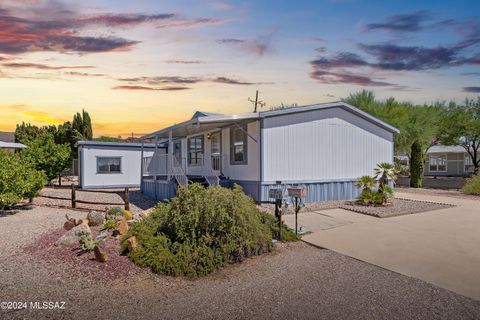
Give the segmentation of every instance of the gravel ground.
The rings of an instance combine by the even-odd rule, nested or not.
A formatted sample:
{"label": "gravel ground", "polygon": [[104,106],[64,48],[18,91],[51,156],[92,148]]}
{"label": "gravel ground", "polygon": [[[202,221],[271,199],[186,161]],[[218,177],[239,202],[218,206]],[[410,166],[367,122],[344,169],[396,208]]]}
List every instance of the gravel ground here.
{"label": "gravel ground", "polygon": [[[123,195],[125,190],[114,189],[110,189],[106,191],[119,191],[115,194],[98,192],[82,192],[79,189],[76,193],[76,199],[86,201],[97,202],[116,203],[116,205],[98,205],[77,203],[77,209],[103,210],[107,207],[115,206],[119,206],[123,208],[124,204]],[[49,206],[65,208],[71,208],[71,190],[68,188],[54,188],[46,187],[40,192],[41,196],[36,198],[34,199],[33,204],[41,206]],[[138,214],[145,210],[155,206],[156,202],[144,196],[137,187],[129,189],[130,211],[135,214]],[[66,199],[64,200],[47,198],[42,196],[51,196]]]}
{"label": "gravel ground", "polygon": [[38,239],[47,231],[55,232],[63,223],[65,213],[77,218],[83,217],[84,212],[35,206],[29,210],[21,210],[11,213],[0,212],[0,301],[65,301],[65,310],[0,310],[0,319],[212,319],[374,319],[480,319],[480,302],[405,276],[326,250],[321,250],[303,243],[281,244],[273,253],[247,260],[243,263],[229,266],[209,276],[193,280],[160,276],[144,269],[111,279],[107,277],[99,279],[79,272],[67,264],[46,262],[24,247],[44,246]]}
{"label": "gravel ground", "polygon": [[437,196],[442,196],[456,198],[473,200],[477,200],[480,201],[480,196],[478,195],[469,195],[457,190],[430,189],[424,188],[415,188],[401,187],[397,187],[396,190],[401,192],[410,193],[430,195]]}
{"label": "gravel ground", "polygon": [[340,208],[363,214],[369,215],[381,218],[391,217],[395,216],[411,214],[435,210],[453,207],[453,205],[423,201],[410,200],[408,199],[394,198],[391,203],[383,206],[372,206],[362,205],[352,201],[348,201],[341,205]]}

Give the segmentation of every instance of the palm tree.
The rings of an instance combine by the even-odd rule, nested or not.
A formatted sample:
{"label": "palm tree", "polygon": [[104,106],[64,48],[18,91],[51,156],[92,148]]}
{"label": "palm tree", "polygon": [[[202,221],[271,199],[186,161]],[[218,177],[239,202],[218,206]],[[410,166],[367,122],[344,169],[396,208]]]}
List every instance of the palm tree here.
{"label": "palm tree", "polygon": [[373,191],[372,190],[372,188],[376,187],[377,183],[377,181],[372,177],[367,175],[363,175],[365,176],[362,176],[356,181],[355,186],[362,190],[362,194]]}
{"label": "palm tree", "polygon": [[375,179],[378,179],[379,185],[378,192],[383,195],[384,203],[388,200],[387,199],[393,195],[393,191],[391,189],[388,185],[388,180],[396,181],[397,176],[398,172],[394,165],[386,162],[382,162],[384,163],[379,163],[375,169]]}

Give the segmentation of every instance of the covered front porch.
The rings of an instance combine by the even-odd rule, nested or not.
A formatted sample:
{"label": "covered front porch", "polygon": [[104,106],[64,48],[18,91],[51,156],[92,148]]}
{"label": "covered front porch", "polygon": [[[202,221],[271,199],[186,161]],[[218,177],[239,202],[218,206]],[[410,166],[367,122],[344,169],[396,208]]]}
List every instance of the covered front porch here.
{"label": "covered front porch", "polygon": [[248,166],[248,144],[250,139],[257,145],[257,126],[252,126],[259,114],[251,114],[239,116],[205,115],[197,113],[192,119],[182,123],[153,133],[144,137],[142,141],[148,140],[153,141],[156,147],[153,156],[142,156],[141,177],[141,191],[151,198],[158,200],[168,200],[175,196],[177,187],[191,183],[199,183],[207,187],[213,185],[232,186],[234,181],[239,179],[237,171],[242,167]]}

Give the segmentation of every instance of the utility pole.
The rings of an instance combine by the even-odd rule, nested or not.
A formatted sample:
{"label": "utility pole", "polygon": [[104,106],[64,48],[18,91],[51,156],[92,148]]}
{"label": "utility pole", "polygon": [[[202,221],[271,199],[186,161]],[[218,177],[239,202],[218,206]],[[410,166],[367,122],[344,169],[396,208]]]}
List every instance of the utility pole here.
{"label": "utility pole", "polygon": [[256,90],[256,95],[255,100],[248,98],[248,101],[252,102],[254,105],[254,113],[257,113],[257,108],[258,106],[263,107],[267,104],[263,101],[259,101],[258,98],[259,92],[260,91]]}

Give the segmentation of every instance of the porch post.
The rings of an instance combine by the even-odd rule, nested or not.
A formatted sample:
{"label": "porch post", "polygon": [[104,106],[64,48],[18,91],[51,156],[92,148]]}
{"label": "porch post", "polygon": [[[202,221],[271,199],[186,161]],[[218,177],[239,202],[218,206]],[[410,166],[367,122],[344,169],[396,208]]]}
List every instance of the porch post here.
{"label": "porch post", "polygon": [[169,138],[168,145],[168,155],[169,163],[170,167],[168,173],[168,179],[170,179],[170,174],[173,168],[174,160],[173,155],[173,134],[171,130],[169,131],[168,140]]}
{"label": "porch post", "polygon": [[142,137],[141,142],[141,160],[140,165],[141,163],[140,182],[140,188],[142,194],[143,192],[143,183],[144,165],[144,140]]}
{"label": "porch post", "polygon": [[155,142],[154,153],[152,157],[151,162],[153,162],[154,174],[153,173],[154,179],[154,185],[155,199],[158,200],[159,200],[158,191],[158,169],[159,163],[158,165],[157,159],[154,158],[159,156],[157,155],[158,143],[158,137],[156,134],[155,138]]}

